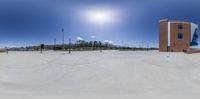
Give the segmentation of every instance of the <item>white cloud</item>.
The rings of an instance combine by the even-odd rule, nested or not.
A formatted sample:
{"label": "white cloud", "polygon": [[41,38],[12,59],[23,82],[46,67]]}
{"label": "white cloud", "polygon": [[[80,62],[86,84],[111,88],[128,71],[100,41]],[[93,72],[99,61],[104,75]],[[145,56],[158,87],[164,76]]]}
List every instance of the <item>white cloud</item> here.
{"label": "white cloud", "polygon": [[77,40],[83,40],[83,38],[81,37],[77,37]]}
{"label": "white cloud", "polygon": [[113,44],[113,41],[109,40],[104,40],[104,44],[105,43]]}
{"label": "white cloud", "polygon": [[96,37],[93,35],[90,37],[93,39]]}

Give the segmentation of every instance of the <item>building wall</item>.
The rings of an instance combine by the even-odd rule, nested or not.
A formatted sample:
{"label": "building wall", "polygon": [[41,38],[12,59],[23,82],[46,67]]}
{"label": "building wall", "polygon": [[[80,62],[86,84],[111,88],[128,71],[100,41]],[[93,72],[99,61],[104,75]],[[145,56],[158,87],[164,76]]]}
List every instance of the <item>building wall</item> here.
{"label": "building wall", "polygon": [[167,50],[168,42],[168,21],[167,20],[163,20],[159,22],[159,51],[164,52],[168,51]]}
{"label": "building wall", "polygon": [[[175,23],[171,22],[170,37],[170,51],[173,52],[180,52],[186,50],[188,50],[190,47],[190,23],[188,23],[184,22],[186,23],[176,22]],[[178,34],[181,33],[182,33],[183,37],[182,39],[178,39]],[[182,29],[178,29],[179,24],[180,25],[184,28]]]}
{"label": "building wall", "polygon": [[[192,38],[194,37],[191,37],[191,30],[192,28],[191,23],[187,22],[179,21],[169,21],[166,19],[162,20],[160,20],[159,23],[159,51],[161,52],[165,52],[169,51],[174,52],[180,52],[185,51],[189,49],[190,49],[190,45],[191,39]],[[178,38],[179,33],[180,34],[182,34],[182,39]],[[195,24],[195,28],[198,28],[198,25]],[[179,26],[183,26],[182,27],[180,30]]]}

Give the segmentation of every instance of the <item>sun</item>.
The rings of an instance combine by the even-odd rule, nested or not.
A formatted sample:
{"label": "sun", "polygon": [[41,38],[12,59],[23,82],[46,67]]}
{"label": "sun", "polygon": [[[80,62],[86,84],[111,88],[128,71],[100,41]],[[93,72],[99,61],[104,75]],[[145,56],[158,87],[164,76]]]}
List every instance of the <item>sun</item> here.
{"label": "sun", "polygon": [[95,22],[102,23],[108,22],[111,16],[110,17],[109,13],[101,12],[92,12],[94,13],[90,13],[89,16],[91,20],[91,21]]}
{"label": "sun", "polygon": [[90,11],[86,13],[87,19],[92,22],[95,23],[100,24],[104,24],[112,22],[114,18],[114,13],[110,11]]}

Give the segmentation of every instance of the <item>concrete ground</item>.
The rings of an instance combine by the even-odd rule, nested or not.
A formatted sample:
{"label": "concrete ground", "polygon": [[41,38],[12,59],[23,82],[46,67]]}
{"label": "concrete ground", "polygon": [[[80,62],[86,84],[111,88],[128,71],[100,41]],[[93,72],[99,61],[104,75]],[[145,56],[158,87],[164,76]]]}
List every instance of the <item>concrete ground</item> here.
{"label": "concrete ground", "polygon": [[66,52],[56,51],[58,52],[50,51],[45,51],[42,55],[38,52],[14,52],[4,53],[0,53],[0,98],[5,99],[200,99],[200,54],[171,53],[161,53],[157,51],[104,51],[101,53],[98,51],[92,51],[72,52],[72,55]]}

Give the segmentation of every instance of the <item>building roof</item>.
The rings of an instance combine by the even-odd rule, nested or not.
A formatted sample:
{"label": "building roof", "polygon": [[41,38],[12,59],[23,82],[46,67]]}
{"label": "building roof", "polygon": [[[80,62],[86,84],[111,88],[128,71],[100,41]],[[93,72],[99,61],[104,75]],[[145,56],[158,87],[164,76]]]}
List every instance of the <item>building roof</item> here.
{"label": "building roof", "polygon": [[161,19],[163,20],[159,20],[159,22],[168,21],[166,22],[175,23],[181,23],[190,24],[190,22],[183,21],[177,20],[173,20],[165,19]]}
{"label": "building roof", "polygon": [[175,20],[171,20],[168,22],[173,23],[181,23],[190,24],[190,22],[183,21]]}

